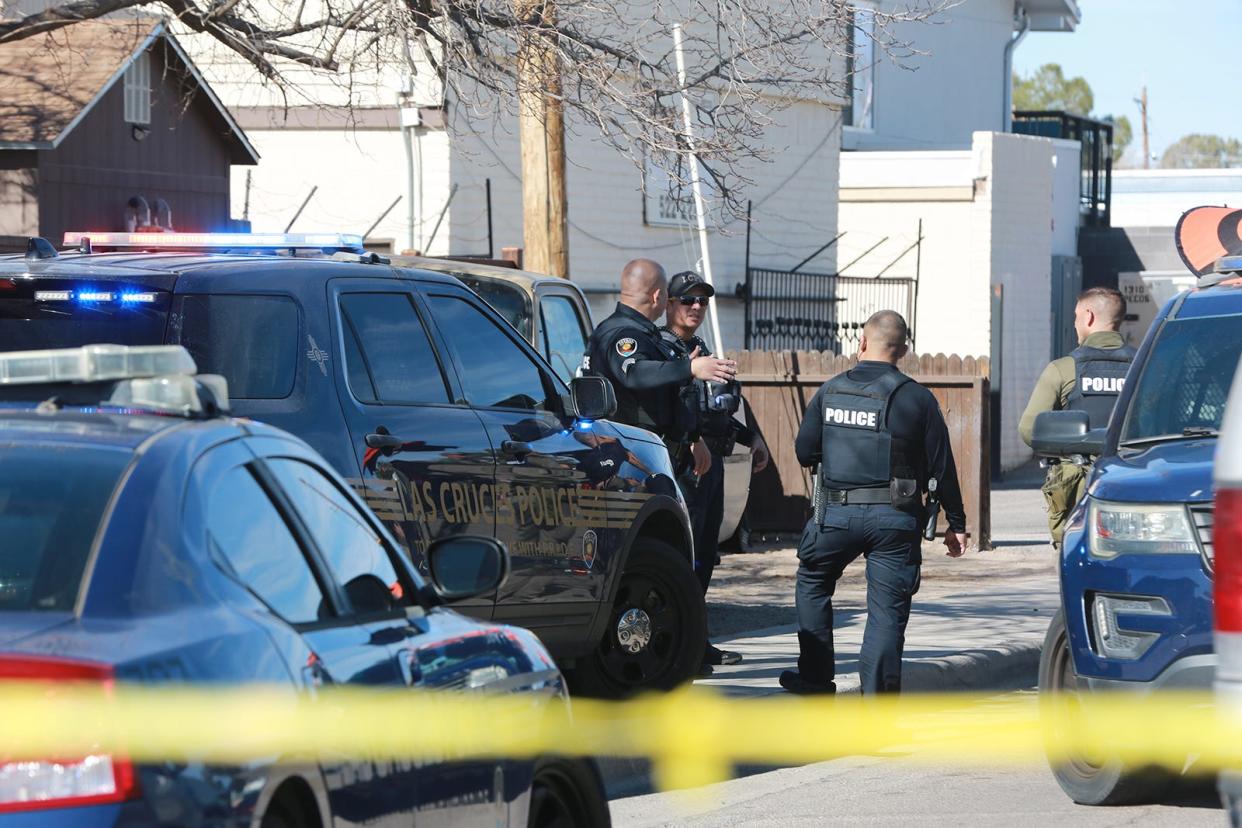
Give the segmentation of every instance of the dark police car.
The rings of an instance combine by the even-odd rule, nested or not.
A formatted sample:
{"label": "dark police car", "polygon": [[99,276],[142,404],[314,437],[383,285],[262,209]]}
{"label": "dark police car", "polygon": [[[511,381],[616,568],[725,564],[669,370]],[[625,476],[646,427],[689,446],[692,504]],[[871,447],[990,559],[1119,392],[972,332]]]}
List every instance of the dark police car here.
{"label": "dark police car", "polygon": [[662,443],[649,432],[600,419],[611,413],[611,389],[598,379],[574,379],[572,392],[540,355],[487,304],[451,276],[395,266],[361,251],[361,239],[322,234],[68,234],[65,243],[124,252],[55,252],[44,240],[32,240],[28,254],[0,258],[0,351],[75,346],[97,342],[184,345],[202,370],[228,379],[234,413],[276,425],[303,438],[349,480],[421,566],[431,541],[463,534],[495,536],[511,551],[512,574],[498,590],[454,606],[475,617],[528,627],[537,633],[582,692],[606,696],[673,686],[691,677],[699,666],[706,621],[702,594],[693,575],[687,518]]}
{"label": "dark police car", "polygon": [[[1107,429],[1089,432],[1084,411],[1047,411],[1036,419],[1033,445],[1045,456],[1097,456],[1085,496],[1071,514],[1065,534],[1060,571],[1062,608],[1048,630],[1040,670],[1040,690],[1070,694],[1103,690],[1149,692],[1164,689],[1209,689],[1216,660],[1212,645],[1213,510],[1213,457],[1242,342],[1242,258],[1221,261],[1222,272],[1201,279],[1199,287],[1175,297],[1160,311],[1135,358]],[[1124,766],[1116,757],[1079,755],[1053,765],[1057,780],[1073,800],[1087,804],[1113,804],[1159,797],[1170,777],[1148,768]],[[1074,727],[1072,717],[1057,722],[1058,727]]]}
{"label": "dark police car", "polygon": [[[563,695],[560,675],[537,638],[525,630],[471,620],[441,606],[450,597],[494,590],[508,571],[504,549],[492,538],[455,537],[429,545],[430,584],[415,572],[371,512],[305,443],[275,428],[222,416],[228,393],[221,378],[194,377],[195,364],[181,347],[98,347],[0,355],[0,679],[125,681],[143,683],[260,683],[302,693],[340,684]],[[519,825],[607,823],[607,807],[596,771],[580,761],[445,763],[341,762],[295,767],[258,763],[229,768],[184,764],[133,765],[119,756],[0,758],[0,825],[243,825],[286,828],[335,824],[408,825],[414,822]]]}

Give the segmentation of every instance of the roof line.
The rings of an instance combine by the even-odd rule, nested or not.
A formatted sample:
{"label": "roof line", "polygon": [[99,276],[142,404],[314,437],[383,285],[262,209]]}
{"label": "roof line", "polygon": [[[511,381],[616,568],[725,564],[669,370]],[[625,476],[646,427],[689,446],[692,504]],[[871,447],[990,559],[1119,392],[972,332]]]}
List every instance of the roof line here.
{"label": "roof line", "polygon": [[238,138],[254,164],[259,164],[259,155],[242,129],[224,104],[219,99],[189,56],[171,32],[166,32],[163,36],[190,72],[199,86],[206,94],[210,101],[225,120],[230,129]]}
{"label": "roof line", "polygon": [[61,131],[50,143],[50,149],[56,149],[63,141],[79,124],[93,108],[126,72],[137,56],[146,51],[163,32],[165,28],[165,21],[159,20],[144,40],[121,64],[119,68],[99,89],[95,95]]}

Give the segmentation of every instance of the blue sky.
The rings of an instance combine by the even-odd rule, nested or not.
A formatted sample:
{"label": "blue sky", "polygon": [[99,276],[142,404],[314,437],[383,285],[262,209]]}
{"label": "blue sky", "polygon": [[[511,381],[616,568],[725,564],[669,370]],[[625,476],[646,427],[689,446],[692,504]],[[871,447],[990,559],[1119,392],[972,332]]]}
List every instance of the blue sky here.
{"label": "blue sky", "polygon": [[1047,62],[1061,63],[1067,77],[1083,76],[1094,92],[1095,115],[1127,115],[1135,131],[1127,161],[1139,163],[1141,142],[1138,105],[1133,101],[1147,85],[1151,151],[1156,157],[1185,133],[1200,132],[1242,139],[1242,0],[1078,0],[1083,20],[1074,33],[1030,33],[1014,53],[1014,70],[1025,77]]}

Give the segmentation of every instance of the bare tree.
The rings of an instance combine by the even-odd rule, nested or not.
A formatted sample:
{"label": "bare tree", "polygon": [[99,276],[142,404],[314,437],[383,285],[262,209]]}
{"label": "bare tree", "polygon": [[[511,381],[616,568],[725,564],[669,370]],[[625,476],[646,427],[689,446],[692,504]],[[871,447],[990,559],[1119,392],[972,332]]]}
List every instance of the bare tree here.
{"label": "bare tree", "polygon": [[[0,20],[0,43],[26,38],[86,20],[133,11],[171,15],[187,28],[212,38],[250,63],[265,81],[286,88],[296,82],[295,65],[350,78],[357,71],[404,63],[410,73],[433,73],[450,104],[466,108],[492,101],[516,113],[520,92],[558,100],[569,122],[585,126],[639,164],[649,158],[681,181],[687,144],[677,96],[684,92],[695,106],[695,149],[725,207],[740,210],[739,185],[748,183],[747,168],[772,150],[763,135],[779,112],[796,100],[809,97],[831,103],[846,99],[852,46],[860,34],[873,40],[876,59],[901,62],[916,54],[905,24],[928,20],[955,0],[899,0],[869,12],[864,32],[849,0],[160,0],[76,0],[52,5],[34,14]],[[550,72],[521,72],[519,56],[533,43],[549,53]],[[686,84],[679,83],[670,32],[676,23],[685,25]]]}

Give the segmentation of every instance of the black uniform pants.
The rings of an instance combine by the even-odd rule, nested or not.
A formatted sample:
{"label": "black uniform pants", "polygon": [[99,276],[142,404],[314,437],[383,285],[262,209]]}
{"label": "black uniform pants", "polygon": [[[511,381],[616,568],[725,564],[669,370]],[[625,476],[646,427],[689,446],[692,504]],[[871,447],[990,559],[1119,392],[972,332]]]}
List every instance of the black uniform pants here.
{"label": "black uniform pants", "polygon": [[682,474],[678,482],[688,509],[694,546],[694,564],[695,574],[706,593],[718,556],[718,538],[724,510],[724,459],[713,453],[711,469],[697,480],[690,471]]}
{"label": "black uniform pants", "polygon": [[921,541],[916,518],[886,505],[828,505],[821,525],[812,520],[807,523],[798,549],[799,566],[796,582],[796,606],[799,629],[799,673],[805,680],[826,686],[835,679],[832,596],[845,567],[861,555],[866,558],[867,616],[859,667],[862,692],[867,695],[901,690],[901,661],[912,598],[919,586],[921,559]]}

